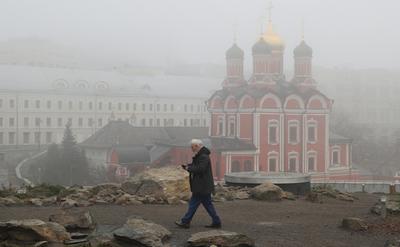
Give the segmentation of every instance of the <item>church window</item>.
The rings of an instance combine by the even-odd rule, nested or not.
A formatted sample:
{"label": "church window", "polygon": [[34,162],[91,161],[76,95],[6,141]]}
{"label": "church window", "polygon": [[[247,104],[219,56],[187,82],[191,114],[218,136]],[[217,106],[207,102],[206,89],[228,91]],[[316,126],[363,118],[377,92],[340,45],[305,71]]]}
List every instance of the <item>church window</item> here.
{"label": "church window", "polygon": [[235,131],[236,133],[235,129],[236,125],[235,127],[235,118],[233,117],[232,116],[229,120],[229,136],[233,137],[234,135],[235,137]]}
{"label": "church window", "polygon": [[240,172],[241,170],[240,166],[240,162],[236,160],[232,162],[232,166],[231,171],[234,172]]}
{"label": "church window", "polygon": [[317,137],[316,124],[315,122],[311,122],[311,124],[309,121],[307,131],[307,136],[308,142],[313,143],[317,141]]}
{"label": "church window", "polygon": [[332,152],[332,165],[337,166],[335,165],[339,165],[339,161],[340,153],[339,148],[335,148]]}
{"label": "church window", "polygon": [[254,170],[253,166],[253,162],[250,160],[246,160],[244,163],[244,171],[245,171],[249,172]]}
{"label": "church window", "polygon": [[289,140],[288,140],[290,144],[297,144],[299,142],[298,123],[299,122],[290,122],[289,125]]}
{"label": "church window", "polygon": [[269,158],[268,160],[269,172],[276,172],[277,170],[277,158],[273,157],[274,158]]}
{"label": "church window", "polygon": [[290,155],[289,158],[289,168],[288,166],[289,172],[296,172],[297,170],[297,155]]}
{"label": "church window", "polygon": [[278,122],[276,121],[270,121],[268,125],[268,144],[277,144],[278,142]]}

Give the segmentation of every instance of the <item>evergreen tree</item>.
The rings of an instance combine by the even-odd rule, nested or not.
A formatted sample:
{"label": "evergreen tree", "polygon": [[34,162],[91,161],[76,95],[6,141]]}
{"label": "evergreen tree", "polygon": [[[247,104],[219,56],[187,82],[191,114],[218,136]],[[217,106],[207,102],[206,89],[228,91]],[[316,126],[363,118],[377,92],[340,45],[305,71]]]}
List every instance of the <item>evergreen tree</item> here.
{"label": "evergreen tree", "polygon": [[44,177],[44,181],[53,184],[57,184],[66,185],[70,186],[76,184],[85,184],[88,180],[89,172],[88,163],[86,158],[85,153],[77,144],[72,132],[70,123],[68,123],[65,128],[64,135],[60,148],[56,144],[52,144],[48,149],[45,161]]}
{"label": "evergreen tree", "polygon": [[81,184],[85,183],[88,179],[88,163],[84,152],[78,146],[72,132],[71,127],[71,123],[67,123],[62,143],[62,162],[64,166],[64,170],[66,175],[67,181],[64,180],[65,184],[70,185],[70,186],[76,184]]}

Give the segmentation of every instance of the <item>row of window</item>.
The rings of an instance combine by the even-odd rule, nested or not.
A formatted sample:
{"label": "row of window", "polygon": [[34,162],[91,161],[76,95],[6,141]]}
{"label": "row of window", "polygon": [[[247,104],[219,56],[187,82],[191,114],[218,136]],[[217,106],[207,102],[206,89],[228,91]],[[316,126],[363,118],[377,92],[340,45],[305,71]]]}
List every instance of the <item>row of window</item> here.
{"label": "row of window", "polygon": [[[43,127],[63,127],[68,123],[69,123],[74,127],[94,127],[94,119],[92,118],[88,118],[84,120],[84,118],[78,118],[76,124],[75,121],[74,123],[72,118],[62,119],[64,118],[57,118],[55,119],[48,117],[44,119],[37,117],[33,119],[32,119],[28,117],[24,117],[23,120],[23,127],[30,127],[31,125],[31,121],[34,121],[34,126],[38,128]],[[16,118],[12,117],[8,119],[8,127],[13,128],[11,127],[16,127]],[[106,121],[101,118],[100,118],[98,119],[97,120],[97,127],[102,127],[104,122]],[[4,127],[4,121],[2,117],[0,117],[0,127]],[[55,121],[52,120],[57,120]]]}
{"label": "row of window", "polygon": [[[235,159],[232,163],[231,172],[254,171],[254,168],[251,160],[246,160],[242,169],[240,162]],[[298,157],[295,155],[290,155],[288,161],[288,172],[298,172]],[[308,155],[307,162],[308,172],[315,172],[317,168],[316,165],[316,154],[312,154]],[[270,157],[268,160],[268,172],[279,172],[278,163],[278,157]],[[331,166],[338,166],[340,162],[339,160],[340,154],[340,150],[337,149],[332,151],[331,162]]]}
{"label": "row of window", "polygon": [[[175,126],[175,122],[174,119],[171,118],[167,119],[156,119],[155,122],[153,118],[148,119],[142,118],[140,124],[142,126],[147,126],[151,127],[156,126],[156,127],[163,126]],[[186,127],[199,127],[203,126],[203,127],[207,126],[206,119],[202,119],[204,120],[202,122],[201,119],[184,119],[183,122],[183,126]]]}
{"label": "row of window", "polygon": [[[23,132],[22,135],[23,140],[23,144],[27,145],[31,144],[49,144],[53,142],[53,133],[51,132],[32,132],[34,133],[28,132]],[[15,145],[16,143],[16,132],[9,132],[7,133],[8,141],[7,145]],[[6,144],[5,141],[5,137],[6,133],[2,132],[0,132],[0,145],[2,145]],[[45,142],[43,143],[42,143],[43,139],[43,137]]]}
{"label": "row of window", "polygon": [[[70,101],[66,102],[59,100],[55,102],[48,100],[44,102],[40,100],[29,101],[24,99],[23,104],[24,109],[53,109],[55,107],[59,110],[67,109],[70,110],[74,110],[76,106],[80,112],[85,109],[94,110],[95,104],[94,102],[87,102],[84,107],[84,102],[81,101],[77,102]],[[116,110],[121,111],[134,111],[138,110],[137,103],[122,103],[102,102],[98,102],[96,110],[107,110],[112,111]],[[154,112],[152,111],[163,112],[174,112],[176,107],[174,104],[146,104],[142,103],[141,106],[141,111],[146,112],[144,111]],[[206,112],[206,107],[199,105],[188,104],[184,104],[183,108],[184,112]],[[16,106],[15,99],[10,99],[8,104],[9,108],[15,108]],[[3,99],[0,99],[0,108],[4,107],[3,106]]]}
{"label": "row of window", "polygon": [[[23,121],[23,127],[27,128],[31,126],[31,121],[34,121],[34,126],[38,128],[43,127],[57,127],[62,128],[68,123],[70,123],[72,127],[96,127],[100,128],[104,126],[102,125],[108,121],[108,120],[101,118],[97,118],[97,125],[95,126],[95,122],[94,118],[78,118],[75,123],[72,118],[62,119],[64,118],[58,118],[54,119],[49,117],[43,119],[37,117],[33,119],[24,116]],[[149,118],[151,119],[142,118],[140,124],[142,126],[175,126],[175,122],[173,118],[165,119],[167,118],[162,119],[156,118],[158,119]],[[200,119],[184,119],[183,124],[184,127],[193,126],[191,127],[207,126],[206,119],[203,119],[203,123]],[[8,119],[8,127],[12,128],[16,126],[16,118],[12,117]],[[0,117],[0,127],[4,127],[4,121],[2,117]],[[132,120],[131,123],[136,126],[136,120]]]}
{"label": "row of window", "polygon": [[[268,144],[279,144],[279,126],[277,121],[270,121],[268,125]],[[299,125],[297,121],[293,122],[289,122],[288,132],[288,142],[291,144],[297,144],[300,142],[299,133]],[[317,142],[317,129],[315,121],[307,123],[307,138],[308,142],[313,143]],[[237,135],[236,130],[236,121],[234,117],[233,118],[229,118],[228,123],[228,129],[227,136],[233,137]],[[224,119],[220,118],[218,122],[217,131],[217,135],[224,136]]]}

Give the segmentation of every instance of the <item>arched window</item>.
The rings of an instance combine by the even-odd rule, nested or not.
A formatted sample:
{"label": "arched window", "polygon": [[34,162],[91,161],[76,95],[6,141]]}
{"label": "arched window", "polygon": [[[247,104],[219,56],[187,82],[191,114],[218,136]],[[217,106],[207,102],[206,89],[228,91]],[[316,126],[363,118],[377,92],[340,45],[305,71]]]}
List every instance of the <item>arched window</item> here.
{"label": "arched window", "polygon": [[307,139],[309,143],[313,143],[317,142],[317,126],[316,121],[311,120],[307,122]]}
{"label": "arched window", "polygon": [[218,119],[217,128],[217,135],[219,136],[223,136],[224,134],[224,117],[220,116]]}
{"label": "arched window", "polygon": [[298,144],[299,142],[299,122],[297,121],[289,121],[289,129],[288,142],[291,144]]}
{"label": "arched window", "polygon": [[277,170],[277,158],[273,157],[272,157],[268,159],[269,172],[276,172]]}
{"label": "arched window", "polygon": [[272,120],[268,122],[268,144],[272,145],[275,144],[279,143],[278,138],[278,121],[274,120]]}
{"label": "arched window", "polygon": [[241,170],[240,166],[240,162],[236,160],[232,162],[231,172],[240,172]]}
{"label": "arched window", "polygon": [[231,116],[230,118],[229,116],[228,129],[228,136],[233,137],[236,135],[236,130],[235,117]]}
{"label": "arched window", "polygon": [[316,152],[312,151],[307,154],[307,162],[308,172],[315,172],[316,170],[316,164],[317,160],[316,156]]}
{"label": "arched window", "polygon": [[298,170],[298,155],[295,153],[291,154],[289,154],[288,165],[288,171],[291,172],[297,172]]}
{"label": "arched window", "polygon": [[332,151],[331,164],[333,166],[339,166],[340,164],[340,148],[338,147],[334,147]]}

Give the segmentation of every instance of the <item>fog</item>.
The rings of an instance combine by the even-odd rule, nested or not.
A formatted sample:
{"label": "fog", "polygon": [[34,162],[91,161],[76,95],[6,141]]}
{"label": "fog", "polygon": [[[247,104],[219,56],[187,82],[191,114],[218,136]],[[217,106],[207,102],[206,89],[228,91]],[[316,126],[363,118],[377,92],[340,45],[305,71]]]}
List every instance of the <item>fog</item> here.
{"label": "fog", "polygon": [[[250,67],[250,49],[259,36],[261,25],[266,23],[269,3],[264,0],[241,1],[237,0],[171,0],[161,1],[149,0],[145,1],[133,0],[88,0],[84,1],[74,0],[65,1],[43,0],[2,0],[0,11],[0,42],[22,38],[32,38],[48,40],[101,57],[105,60],[117,63],[134,63],[161,66],[176,64],[224,64],[224,52],[232,44],[234,29],[236,29],[238,45],[245,51],[247,67]],[[305,38],[314,50],[314,64],[327,67],[376,68],[398,68],[400,63],[400,34],[398,30],[400,2],[395,0],[376,1],[354,0],[350,1],[340,0],[281,0],[273,2],[272,18],[275,29],[283,38],[286,44],[285,65],[291,69],[292,61],[292,50],[300,40],[303,21]]]}
{"label": "fog", "polygon": [[[124,246],[396,246],[400,245],[400,0],[36,0],[0,0],[0,246]],[[200,230],[207,220],[205,212],[211,216],[211,229],[226,228],[233,232]],[[191,220],[200,204],[206,209]]]}
{"label": "fog", "polygon": [[[379,180],[399,183],[400,135],[400,47],[399,17],[400,2],[396,0],[278,0],[270,2],[265,0],[51,0],[0,0],[0,184],[14,181],[18,184],[60,183],[64,185],[120,182],[143,169],[182,164],[192,154],[188,145],[192,137],[202,139],[216,150],[234,151],[220,154],[219,161],[215,162],[216,180],[223,181],[225,173],[245,171],[289,172],[308,173],[316,180],[342,181]],[[73,169],[80,170],[82,165],[84,172],[75,182]],[[268,19],[272,20],[274,32],[266,30]],[[242,66],[242,51],[233,45],[234,42],[244,51],[244,70]],[[258,41],[255,51],[253,68],[252,47]],[[62,174],[67,167],[69,178]],[[294,58],[294,47],[299,47]],[[265,40],[259,40],[263,32]],[[282,46],[284,48],[282,69]]]}

